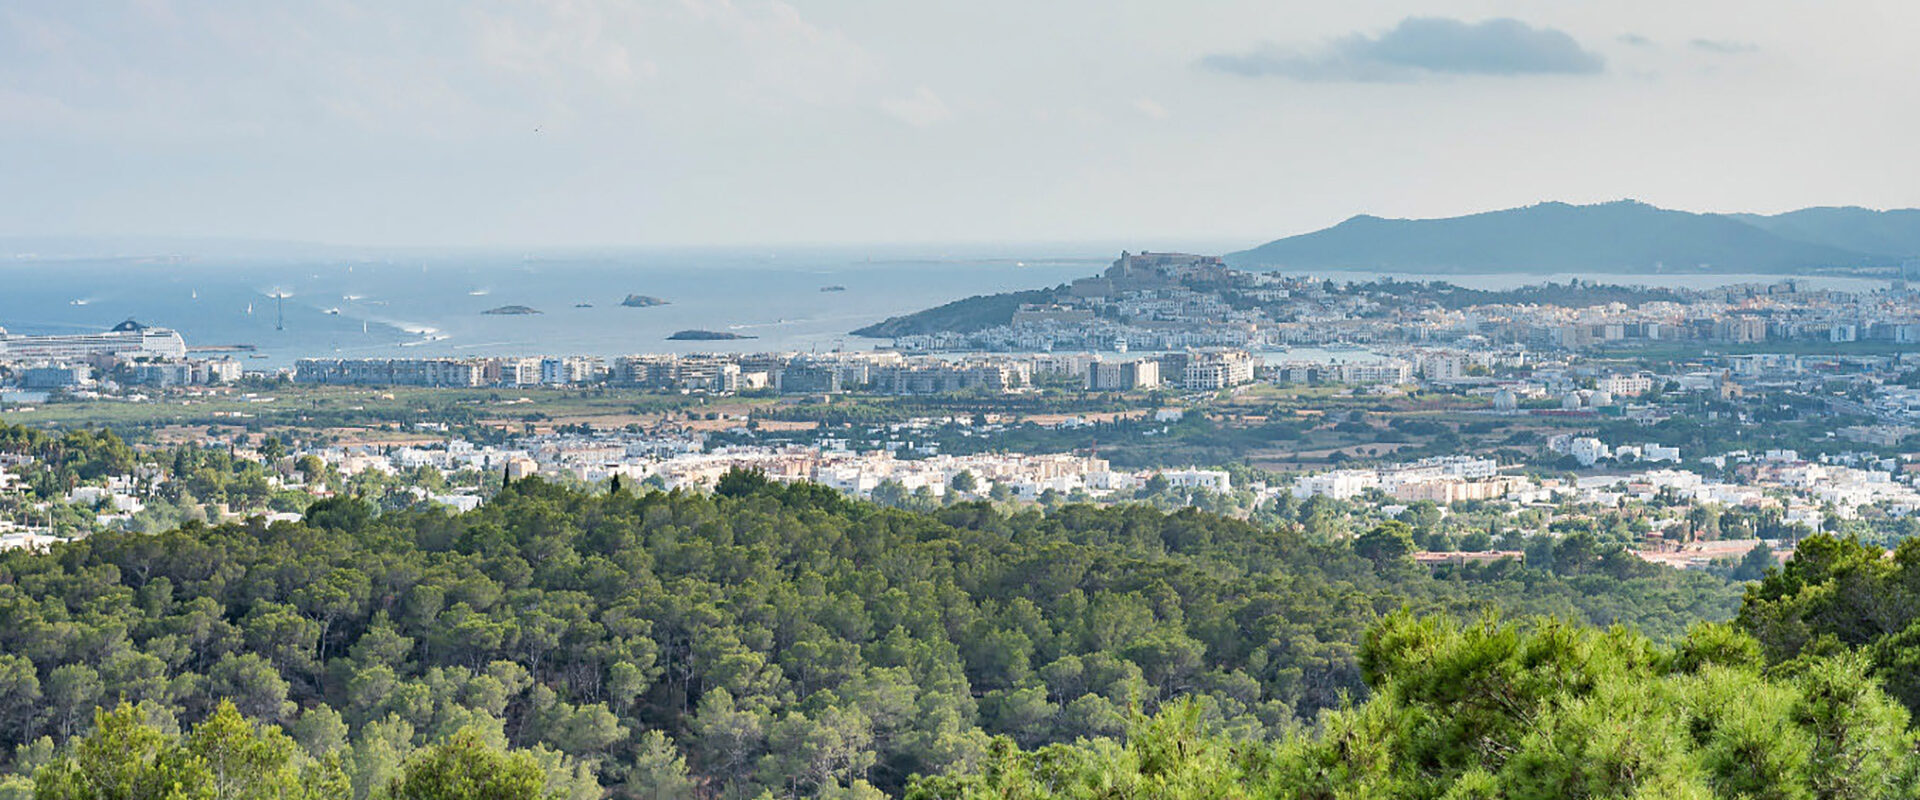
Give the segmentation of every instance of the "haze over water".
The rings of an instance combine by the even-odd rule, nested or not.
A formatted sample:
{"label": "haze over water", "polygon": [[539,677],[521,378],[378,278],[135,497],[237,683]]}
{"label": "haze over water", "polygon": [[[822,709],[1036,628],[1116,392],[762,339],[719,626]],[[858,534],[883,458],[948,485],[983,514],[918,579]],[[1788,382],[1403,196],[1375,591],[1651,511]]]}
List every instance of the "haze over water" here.
{"label": "haze over water", "polygon": [[[8,288],[0,294],[0,326],[17,335],[103,330],[127,318],[180,330],[191,347],[252,344],[266,357],[249,365],[286,364],[302,356],[393,357],[728,351],[860,349],[873,343],[847,333],[875,321],[976,294],[1049,286],[1099,271],[1112,256],[1039,252],[1033,256],[939,253],[870,257],[853,250],[790,252],[705,251],[560,255],[448,255],[370,260],[214,260],[181,262],[168,259],[21,260],[0,267]],[[668,341],[668,335],[683,329],[706,329],[756,337],[731,341]],[[620,306],[627,294],[654,295],[670,304],[643,309]],[[509,305],[528,306],[540,314],[490,316],[483,311]],[[276,330],[276,294],[285,294],[284,330]]]}

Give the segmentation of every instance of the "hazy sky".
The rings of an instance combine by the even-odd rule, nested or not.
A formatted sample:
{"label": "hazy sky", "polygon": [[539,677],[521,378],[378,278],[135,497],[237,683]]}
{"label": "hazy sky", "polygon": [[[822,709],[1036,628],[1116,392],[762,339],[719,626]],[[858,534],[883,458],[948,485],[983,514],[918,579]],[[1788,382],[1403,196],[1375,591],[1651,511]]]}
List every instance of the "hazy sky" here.
{"label": "hazy sky", "polygon": [[1905,0],[1636,0],[1444,1],[823,0],[564,0],[557,2],[358,0],[11,0],[0,4],[0,235],[79,234],[217,235],[368,244],[538,245],[1111,239],[1260,240],[1321,227],[1356,213],[1432,217],[1552,199],[1587,202],[1629,197],[1681,209],[1777,211],[1807,205],[1920,206],[1920,69],[1913,68],[1920,4]]}

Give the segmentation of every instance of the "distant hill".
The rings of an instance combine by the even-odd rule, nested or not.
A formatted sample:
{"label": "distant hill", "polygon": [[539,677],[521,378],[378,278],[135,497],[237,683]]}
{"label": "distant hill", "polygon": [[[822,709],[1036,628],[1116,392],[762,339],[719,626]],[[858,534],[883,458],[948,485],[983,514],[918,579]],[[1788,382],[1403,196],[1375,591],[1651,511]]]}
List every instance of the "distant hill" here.
{"label": "distant hill", "polygon": [[1881,211],[1857,207],[1813,207],[1771,216],[1739,214],[1729,216],[1780,236],[1799,241],[1826,245],[1839,248],[1905,258],[1920,257],[1920,209],[1904,209]]}
{"label": "distant hill", "polygon": [[1386,219],[1363,214],[1321,231],[1285,238],[1225,257],[1234,266],[1298,269],[1350,269],[1417,272],[1745,272],[1778,273],[1898,264],[1902,255],[1920,252],[1920,211],[1877,212],[1864,209],[1813,209],[1770,217],[1701,214],[1663,209],[1631,200],[1580,206],[1554,202],[1452,218],[1420,220]]}

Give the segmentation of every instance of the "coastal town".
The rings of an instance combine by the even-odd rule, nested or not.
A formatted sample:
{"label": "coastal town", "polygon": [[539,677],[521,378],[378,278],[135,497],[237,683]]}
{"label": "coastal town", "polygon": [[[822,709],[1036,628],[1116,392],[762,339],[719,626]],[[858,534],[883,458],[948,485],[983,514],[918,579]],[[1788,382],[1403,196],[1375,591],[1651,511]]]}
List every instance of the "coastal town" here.
{"label": "coastal town", "polygon": [[[1761,545],[1785,553],[1802,534],[1893,520],[1912,528],[1920,502],[1920,351],[1920,297],[1901,280],[1864,293],[1815,290],[1794,281],[1681,292],[1581,284],[1485,294],[1421,284],[1347,283],[1240,272],[1206,256],[1126,253],[1108,270],[964,331],[898,332],[884,348],[827,352],[298,359],[291,367],[246,370],[231,354],[199,355],[175,332],[130,321],[98,335],[0,336],[0,373],[15,387],[1,395],[9,421],[32,427],[37,415],[79,408],[166,409],[175,423],[208,409],[193,425],[163,425],[137,448],[219,447],[237,431],[262,430],[257,444],[224,448],[266,484],[247,502],[168,510],[185,516],[296,518],[304,501],[378,487],[388,504],[473,509],[504,480],[706,491],[737,469],[893,504],[935,506],[970,499],[1017,504],[1148,502],[1207,505],[1245,516],[1285,503],[1337,500],[1364,515],[1396,517],[1418,507],[1549,536],[1575,521],[1630,520],[1621,534],[1646,560],[1696,568]],[[155,526],[147,503],[173,475],[162,463],[35,493],[31,455],[0,462],[0,491],[15,494],[0,525],[5,546],[36,546],[101,528]],[[461,401],[499,409],[459,431],[442,422],[306,425],[284,415],[306,392],[389,399],[398,391],[489,394]],[[541,422],[547,398],[570,393],[644,397],[679,408],[615,424]],[[1428,523],[1436,553],[1504,554],[1491,540],[1462,542],[1460,521]],[[1681,441],[1669,421],[1697,416],[1741,432],[1740,442]],[[1701,533],[1701,510],[1752,515],[1740,536]],[[1235,438],[1226,450],[1184,447],[1202,436]],[[967,411],[984,403],[1038,404],[1033,411]],[[865,422],[834,421],[835,409],[869,409]],[[1157,441],[1172,449],[1143,456],[1137,443]],[[1505,428],[1506,438],[1467,435]]]}
{"label": "coastal town", "polygon": [[1920,797],[1920,179],[1913,166],[1920,3],[1130,2],[879,3],[766,0],[247,3],[210,0],[25,1],[0,11],[0,800],[1912,800]]}
{"label": "coastal town", "polygon": [[1544,284],[1507,291],[1467,290],[1442,282],[1352,281],[1228,268],[1220,257],[1147,252],[1122,254],[1104,274],[1044,292],[1045,302],[1021,302],[1004,320],[990,310],[989,297],[954,304],[981,308],[963,324],[940,326],[930,315],[889,320],[865,330],[874,333],[895,333],[894,347],[911,352],[1027,350],[1149,351],[1231,345],[1263,350],[1303,345],[1451,345],[1484,348],[1512,346],[1575,351],[1677,343],[1724,345],[1806,342],[1920,344],[1920,296],[1899,277],[1866,292],[1816,289],[1805,279],[1723,285],[1696,290],[1609,286],[1597,283]]}

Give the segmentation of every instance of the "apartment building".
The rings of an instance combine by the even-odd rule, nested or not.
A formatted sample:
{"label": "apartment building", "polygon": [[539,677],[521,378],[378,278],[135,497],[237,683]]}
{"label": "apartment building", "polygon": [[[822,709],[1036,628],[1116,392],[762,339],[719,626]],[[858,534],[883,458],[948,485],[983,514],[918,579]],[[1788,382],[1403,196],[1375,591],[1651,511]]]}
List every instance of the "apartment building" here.
{"label": "apartment building", "polygon": [[450,387],[476,387],[486,385],[487,362],[479,359],[302,359],[296,362],[294,379],[297,383]]}
{"label": "apartment building", "polygon": [[888,394],[909,395],[956,393],[968,391],[1005,392],[1025,387],[1030,381],[1030,368],[1023,364],[995,363],[955,364],[934,364],[922,363],[874,370],[872,385],[875,391]]}
{"label": "apartment building", "polygon": [[1090,364],[1087,373],[1088,388],[1097,391],[1126,391],[1155,388],[1161,385],[1160,362],[1148,359],[1126,361],[1101,361]]}
{"label": "apartment building", "polygon": [[1183,355],[1181,367],[1182,387],[1194,391],[1209,391],[1243,385],[1252,382],[1254,378],[1254,367],[1252,355],[1245,350],[1231,349],[1196,350]]}

